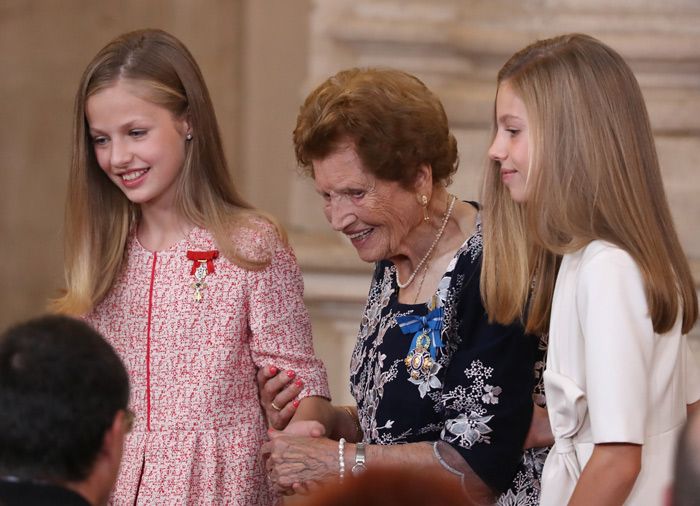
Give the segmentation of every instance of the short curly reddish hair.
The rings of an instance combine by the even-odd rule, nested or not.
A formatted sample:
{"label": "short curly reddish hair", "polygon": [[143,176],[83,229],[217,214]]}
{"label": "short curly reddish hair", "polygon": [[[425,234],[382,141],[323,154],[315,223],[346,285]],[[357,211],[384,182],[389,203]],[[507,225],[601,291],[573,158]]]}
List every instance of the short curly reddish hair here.
{"label": "short curly reddish hair", "polygon": [[329,155],[344,141],[351,140],[366,169],[380,179],[398,182],[407,187],[414,181],[420,164],[427,164],[432,168],[433,183],[449,184],[458,166],[457,142],[449,129],[447,117],[439,99],[416,77],[401,71],[389,69],[354,68],[339,72],[325,81],[312,92],[301,106],[293,136],[297,161],[309,176],[314,177],[312,161],[324,158]]}

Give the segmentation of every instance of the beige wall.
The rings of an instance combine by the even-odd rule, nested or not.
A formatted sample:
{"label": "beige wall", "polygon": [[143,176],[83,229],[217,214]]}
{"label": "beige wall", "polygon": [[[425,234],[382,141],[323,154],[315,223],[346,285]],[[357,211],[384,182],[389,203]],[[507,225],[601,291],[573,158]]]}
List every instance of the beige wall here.
{"label": "beige wall", "polygon": [[297,176],[292,147],[291,137],[302,94],[302,87],[307,71],[306,66],[307,60],[310,0],[248,0],[245,4],[242,98],[242,116],[239,166],[243,169],[246,195],[255,205],[272,213],[288,225],[287,212],[289,204],[289,185]]}

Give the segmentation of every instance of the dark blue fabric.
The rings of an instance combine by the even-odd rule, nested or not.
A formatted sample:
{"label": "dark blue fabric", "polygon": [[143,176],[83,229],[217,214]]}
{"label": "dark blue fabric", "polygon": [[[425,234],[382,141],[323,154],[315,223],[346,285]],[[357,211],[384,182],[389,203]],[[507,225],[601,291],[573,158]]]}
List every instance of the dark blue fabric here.
{"label": "dark blue fabric", "polygon": [[358,404],[358,411],[366,442],[373,444],[398,444],[442,439],[453,446],[482,480],[498,491],[507,490],[522,463],[523,455],[522,447],[532,416],[533,369],[537,351],[537,338],[524,335],[520,325],[505,326],[488,323],[479,290],[479,277],[481,261],[481,227],[460,249],[438,290],[444,311],[441,339],[444,346],[437,349],[436,370],[430,379],[412,382],[404,362],[414,336],[403,333],[395,319],[405,315],[427,316],[431,309],[425,304],[399,304],[394,264],[385,260],[377,264],[351,366],[351,390]]}

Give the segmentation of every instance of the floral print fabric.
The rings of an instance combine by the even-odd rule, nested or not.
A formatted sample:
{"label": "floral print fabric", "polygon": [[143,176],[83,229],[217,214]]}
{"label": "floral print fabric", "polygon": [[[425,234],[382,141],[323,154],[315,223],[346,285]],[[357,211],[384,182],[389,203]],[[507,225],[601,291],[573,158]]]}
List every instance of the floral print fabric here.
{"label": "floral print fabric", "polygon": [[[481,302],[479,279],[482,245],[481,224],[477,219],[477,228],[456,253],[442,279],[430,304],[404,304],[399,302],[395,266],[387,260],[377,264],[351,362],[351,391],[358,404],[358,412],[366,444],[395,444],[442,440],[454,447],[481,479],[499,492],[511,491],[514,479],[525,463],[522,447],[531,419],[537,342],[517,325],[506,326],[489,323]],[[414,334],[403,332],[399,322],[408,321],[407,316],[427,319],[438,308],[442,309],[438,346],[430,367],[413,376],[406,360],[416,341]],[[528,495],[526,480],[521,479],[522,495]],[[527,502],[513,504],[537,504]]]}

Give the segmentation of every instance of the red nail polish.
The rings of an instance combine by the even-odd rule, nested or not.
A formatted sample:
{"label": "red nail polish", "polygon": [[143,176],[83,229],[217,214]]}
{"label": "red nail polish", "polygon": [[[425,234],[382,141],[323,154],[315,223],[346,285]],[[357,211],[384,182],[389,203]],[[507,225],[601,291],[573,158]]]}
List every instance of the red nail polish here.
{"label": "red nail polish", "polygon": [[295,383],[295,387],[296,386],[300,388],[303,386],[303,382],[301,380],[297,380]]}
{"label": "red nail polish", "polygon": [[277,372],[277,368],[273,366],[270,366],[269,369],[269,373],[273,375],[275,375]]}
{"label": "red nail polish", "polygon": [[287,375],[289,378],[293,378],[295,376],[295,372],[291,370],[289,370],[287,371]]}
{"label": "red nail polish", "polygon": [[293,401],[293,405],[296,409],[299,406],[300,402],[299,400],[295,400]]}

